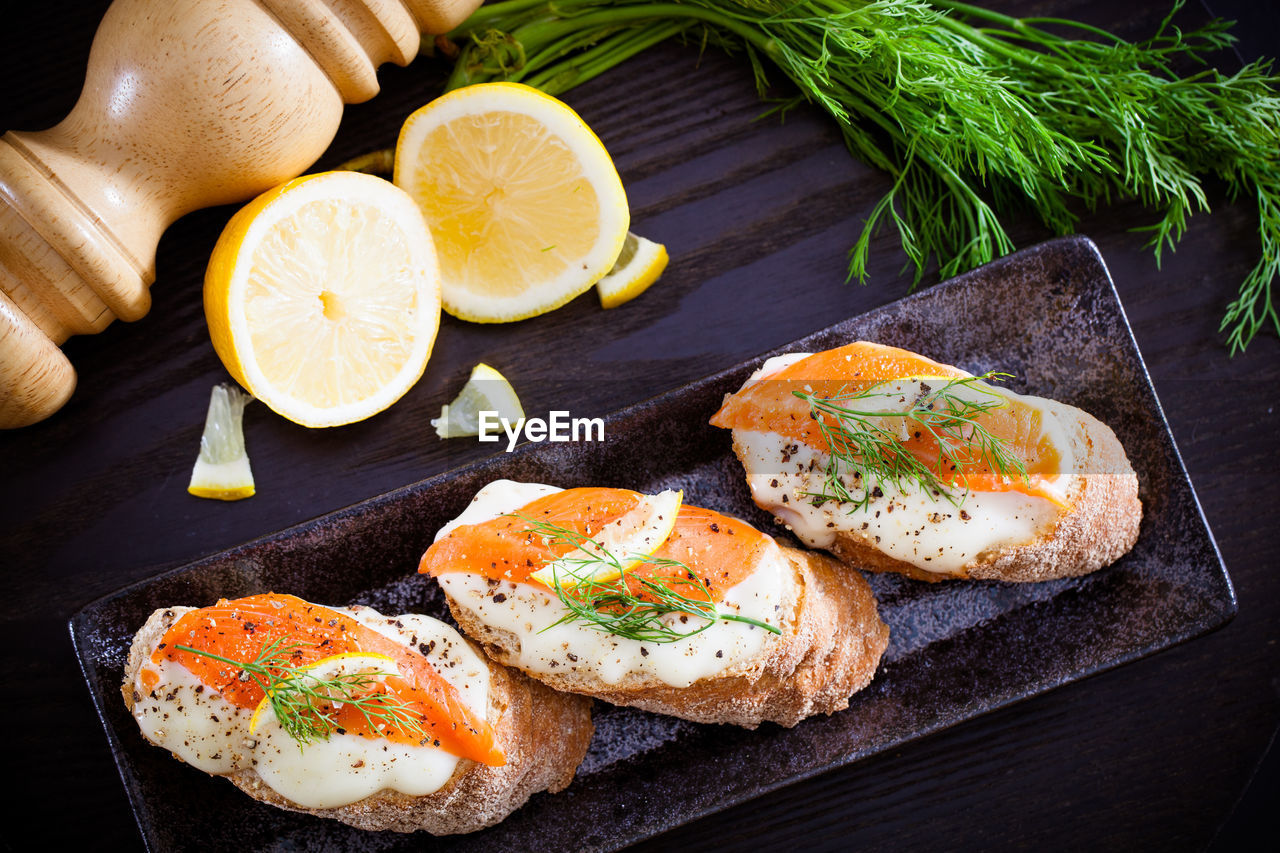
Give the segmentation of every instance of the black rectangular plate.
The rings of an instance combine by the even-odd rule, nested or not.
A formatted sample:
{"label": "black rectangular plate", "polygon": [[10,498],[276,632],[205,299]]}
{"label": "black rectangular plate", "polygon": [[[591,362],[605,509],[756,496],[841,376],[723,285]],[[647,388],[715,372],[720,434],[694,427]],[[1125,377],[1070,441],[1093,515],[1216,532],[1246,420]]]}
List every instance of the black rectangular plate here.
{"label": "black rectangular plate", "polygon": [[603,443],[532,445],[435,477],[174,570],[90,604],[70,621],[74,644],[143,835],[152,850],[183,849],[386,850],[416,848],[465,851],[612,850],[800,779],[859,759],[1029,696],[1160,650],[1226,623],[1236,611],[1234,591],[1190,484],[1103,261],[1087,238],[1064,238],[1029,249],[943,284],[818,332],[779,351],[817,351],[861,338],[904,347],[975,372],[998,369],[1014,373],[1013,388],[1071,403],[1093,413],[1115,430],[1137,470],[1145,513],[1137,546],[1118,563],[1084,578],[1024,585],[981,582],[925,584],[886,574],[870,578],[892,638],[878,675],[842,712],[785,729],[769,724],[755,731],[700,725],[597,703],[595,739],[573,785],[558,795],[539,794],[500,825],[472,835],[442,838],[362,832],[340,824],[267,807],[145,742],[121,700],[119,688],[130,638],[156,607],[194,605],[271,590],[330,604],[365,603],[387,612],[447,613],[437,586],[414,570],[437,528],[460,512],[479,488],[495,478],[640,489],[684,488],[688,501],[743,517],[786,542],[788,534],[752,504],[727,432],[706,424],[726,393],[737,389],[760,358],[611,415]]}

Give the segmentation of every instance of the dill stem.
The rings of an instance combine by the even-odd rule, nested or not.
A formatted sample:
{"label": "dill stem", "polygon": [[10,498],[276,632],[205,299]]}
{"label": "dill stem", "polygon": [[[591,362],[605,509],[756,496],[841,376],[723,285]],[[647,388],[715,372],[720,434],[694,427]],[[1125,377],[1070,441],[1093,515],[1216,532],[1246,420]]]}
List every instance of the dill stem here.
{"label": "dill stem", "polygon": [[702,7],[665,3],[653,3],[621,7],[562,19],[535,22],[520,28],[513,34],[522,41],[527,37],[538,43],[543,43],[569,31],[621,25],[666,18],[687,18],[712,24],[729,30],[771,57],[779,55],[779,49],[774,40],[735,16]]}
{"label": "dill stem", "polygon": [[503,2],[483,4],[472,13],[463,23],[448,34],[451,39],[472,33],[489,25],[496,19],[515,14],[540,7],[545,7],[550,13],[551,5],[547,0],[503,0]]}
{"label": "dill stem", "polygon": [[959,13],[977,19],[999,24],[1011,29],[1016,29],[1024,25],[1022,20],[996,11],[955,0],[931,0],[931,5]]}
{"label": "dill stem", "polygon": [[[1014,64],[1029,68],[1039,72],[1049,72],[1062,77],[1076,77],[1081,76],[1062,66],[1054,54],[1031,52],[1016,49],[993,37],[986,32],[949,16],[942,16],[939,21],[943,27],[990,52],[1000,56]],[[1047,34],[1027,34],[1034,42],[1042,44]]]}
{"label": "dill stem", "polygon": [[715,617],[719,620],[739,622],[761,628],[775,634],[781,634],[781,629],[777,626],[771,625],[765,622],[748,617],[735,614],[720,613]]}
{"label": "dill stem", "polygon": [[210,658],[218,661],[232,665],[243,671],[249,672],[251,677],[257,676],[250,668],[253,664],[228,658],[212,652],[197,649],[180,644],[175,644],[174,648],[178,650]]}
{"label": "dill stem", "polygon": [[574,62],[572,68],[552,68],[539,71],[526,80],[528,84],[554,95],[559,94],[568,88],[588,81],[638,53],[685,30],[691,22],[672,22],[650,31],[637,28],[628,29],[591,48]]}

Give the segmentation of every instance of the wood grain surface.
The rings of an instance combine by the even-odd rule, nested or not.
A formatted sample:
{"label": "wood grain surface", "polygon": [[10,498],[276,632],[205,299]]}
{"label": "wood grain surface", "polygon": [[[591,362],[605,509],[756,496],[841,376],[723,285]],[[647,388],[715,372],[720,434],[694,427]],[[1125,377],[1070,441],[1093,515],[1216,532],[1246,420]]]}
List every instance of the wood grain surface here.
{"label": "wood grain surface", "polygon": [[[199,295],[204,264],[232,207],[200,211],[179,221],[161,241],[150,315],[65,345],[81,381],[69,405],[44,424],[0,435],[0,553],[11,588],[0,602],[3,719],[13,738],[5,749],[22,787],[3,799],[5,847],[131,849],[141,843],[68,639],[65,620],[94,598],[173,566],[487,455],[492,446],[437,440],[427,424],[479,359],[495,365],[513,381],[531,415],[565,407],[578,416],[598,415],[674,387],[904,294],[901,253],[888,230],[873,242],[870,286],[844,284],[846,251],[888,179],[851,159],[829,121],[810,109],[763,121],[747,66],[715,54],[668,44],[566,95],[613,153],[631,199],[634,230],[668,244],[673,263],[659,284],[632,304],[604,313],[590,294],[545,317],[509,326],[475,326],[446,318],[426,377],[397,406],[363,424],[310,432],[251,405],[244,424],[259,494],[235,505],[200,500],[185,493],[211,385],[227,378],[207,338]],[[1266,332],[1241,357],[1227,357],[1217,320],[1257,253],[1254,218],[1213,188],[1213,215],[1195,215],[1180,247],[1159,270],[1133,228],[1152,218],[1132,204],[1083,217],[1079,230],[1095,240],[1108,264],[1239,596],[1239,617],[1207,637],[709,817],[639,845],[641,850],[837,850],[1242,848],[1261,826],[1274,836],[1278,759],[1268,755],[1280,720],[1280,566],[1270,485],[1280,462],[1275,396],[1280,376],[1280,340]],[[0,27],[0,129],[40,129],[60,120],[78,95],[93,30],[106,5],[98,0],[50,0],[27,22]],[[348,111],[321,168],[393,142],[402,118],[437,93],[442,69],[422,59],[408,68],[382,70],[383,95]],[[1151,31],[1165,2],[991,2],[1014,12],[1082,18],[1135,37]],[[1262,4],[1216,2],[1215,12],[1255,16],[1243,33],[1245,56],[1276,48],[1276,12]],[[1020,247],[1050,236],[1027,221],[1011,229]],[[1206,18],[1197,6],[1179,14],[1184,25]]]}

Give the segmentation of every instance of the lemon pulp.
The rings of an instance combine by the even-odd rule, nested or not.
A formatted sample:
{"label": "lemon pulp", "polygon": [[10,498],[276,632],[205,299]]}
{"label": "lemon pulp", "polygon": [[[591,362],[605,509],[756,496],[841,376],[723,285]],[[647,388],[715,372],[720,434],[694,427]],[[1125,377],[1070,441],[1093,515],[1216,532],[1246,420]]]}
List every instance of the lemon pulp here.
{"label": "lemon pulp", "polygon": [[256,397],[282,416],[307,426],[334,426],[364,419],[390,406],[420,378],[434,343],[440,312],[439,272],[430,234],[414,201],[388,181],[351,171],[305,176],[261,195],[232,218],[215,247],[205,279],[205,309],[214,348],[233,377]]}
{"label": "lemon pulp", "polygon": [[479,322],[505,322],[531,317],[558,307],[586,290],[607,273],[622,248],[630,215],[618,174],[599,139],[567,105],[530,87],[511,83],[492,83],[460,88],[419,109],[405,122],[396,149],[395,182],[413,197],[422,210],[439,251],[445,310],[463,319]]}
{"label": "lemon pulp", "polygon": [[232,385],[223,382],[212,389],[205,425],[201,438],[199,455],[192,471],[188,492],[198,497],[231,501],[251,497],[256,493],[255,484],[244,443],[242,421],[244,408],[254,398]]}
{"label": "lemon pulp", "polygon": [[440,438],[446,438],[479,435],[479,415],[481,411],[493,411],[498,418],[504,418],[513,424],[524,417],[524,412],[516,393],[508,381],[499,371],[482,362],[474,367],[467,383],[453,400],[442,407],[440,417],[430,421]]}

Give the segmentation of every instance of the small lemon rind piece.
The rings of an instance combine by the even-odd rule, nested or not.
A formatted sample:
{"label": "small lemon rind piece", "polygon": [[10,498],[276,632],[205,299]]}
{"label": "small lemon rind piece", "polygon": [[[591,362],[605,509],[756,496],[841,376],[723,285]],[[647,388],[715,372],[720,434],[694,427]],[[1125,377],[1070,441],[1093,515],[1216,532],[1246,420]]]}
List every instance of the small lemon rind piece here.
{"label": "small lemon rind piece", "polygon": [[[339,673],[358,672],[363,670],[376,671],[385,676],[399,674],[394,659],[386,655],[370,652],[344,652],[322,658],[302,668],[302,672],[315,675],[322,678],[332,676]],[[249,721],[249,733],[255,733],[259,727],[277,719],[271,707],[269,695],[264,695],[255,707]],[[316,672],[323,668],[325,672]]]}
{"label": "small lemon rind piece", "polygon": [[[670,536],[674,529],[683,499],[683,490],[666,490],[655,495],[644,495],[635,507],[592,537],[599,550],[578,548],[549,563],[528,577],[550,588],[570,589],[586,582],[602,583],[617,579],[622,572],[642,562],[646,555],[652,555]],[[619,561],[618,567],[601,562],[588,576],[573,568],[575,562],[593,559],[603,550]]]}
{"label": "small lemon rind piece", "polygon": [[467,382],[457,396],[449,403],[442,406],[440,417],[430,421],[440,438],[479,436],[479,411],[492,411],[514,424],[524,417],[524,411],[515,390],[500,372],[484,363],[479,363],[473,369]]}
{"label": "small lemon rind piece", "polygon": [[255,495],[255,484],[244,442],[242,421],[244,408],[253,398],[233,385],[224,383],[212,388],[204,429],[201,436],[201,448],[189,481],[188,492],[196,497],[232,501]]}
{"label": "small lemon rind piece", "polygon": [[662,275],[670,261],[666,246],[629,232],[623,250],[611,271],[597,283],[596,287],[602,308],[609,309],[617,307],[641,295]]}

